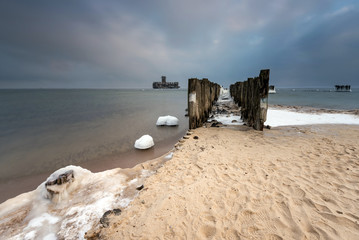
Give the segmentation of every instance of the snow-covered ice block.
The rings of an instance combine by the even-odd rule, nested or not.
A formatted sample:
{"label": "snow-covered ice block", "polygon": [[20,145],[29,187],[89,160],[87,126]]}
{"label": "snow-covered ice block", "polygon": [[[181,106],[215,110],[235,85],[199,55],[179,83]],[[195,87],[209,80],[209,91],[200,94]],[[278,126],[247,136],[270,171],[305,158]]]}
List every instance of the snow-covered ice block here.
{"label": "snow-covered ice block", "polygon": [[157,121],[156,125],[161,126],[165,125],[170,126],[174,126],[178,125],[179,120],[178,119],[178,118],[171,116],[167,115],[169,116],[160,116]]}
{"label": "snow-covered ice block", "polygon": [[154,142],[152,137],[149,135],[143,135],[143,136],[135,141],[135,143],[134,147],[138,149],[146,149],[150,148],[154,146]]}

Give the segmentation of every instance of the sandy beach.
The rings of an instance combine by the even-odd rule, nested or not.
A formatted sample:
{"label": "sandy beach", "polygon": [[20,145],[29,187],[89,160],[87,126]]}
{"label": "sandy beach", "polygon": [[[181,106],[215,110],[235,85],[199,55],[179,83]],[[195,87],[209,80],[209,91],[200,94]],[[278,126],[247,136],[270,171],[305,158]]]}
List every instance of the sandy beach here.
{"label": "sandy beach", "polygon": [[144,182],[144,187],[134,201],[117,216],[110,214],[108,227],[104,227],[101,223],[95,224],[85,236],[89,238],[112,239],[359,239],[359,148],[357,140],[359,136],[359,126],[351,125],[312,125],[310,126],[291,126],[274,128],[260,132],[241,126],[229,128],[198,128],[185,140],[177,146],[172,159],[168,161]]}

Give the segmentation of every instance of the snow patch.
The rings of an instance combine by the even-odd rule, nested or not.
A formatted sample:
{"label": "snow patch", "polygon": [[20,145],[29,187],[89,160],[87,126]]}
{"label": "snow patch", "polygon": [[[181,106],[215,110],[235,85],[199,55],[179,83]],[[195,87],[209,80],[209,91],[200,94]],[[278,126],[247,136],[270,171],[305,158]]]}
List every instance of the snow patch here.
{"label": "snow patch", "polygon": [[128,206],[132,200],[133,199],[128,198],[124,198],[119,201],[119,206],[122,208],[124,208]]}
{"label": "snow patch", "polygon": [[135,143],[134,147],[138,149],[146,149],[150,148],[154,146],[154,142],[152,137],[149,135],[143,135],[143,136],[135,141]]}
{"label": "snow patch", "polygon": [[221,86],[220,92],[219,99],[218,97],[217,103],[223,103],[232,101],[232,96],[231,98],[229,90],[222,87]]}
{"label": "snow patch", "polygon": [[55,234],[53,233],[51,233],[47,235],[42,239],[45,240],[56,240],[57,239]]}
{"label": "snow patch", "polygon": [[61,228],[62,235],[66,238],[64,239],[69,239],[75,236],[78,239],[83,239],[83,237],[88,230],[90,230],[94,221],[100,219],[104,212],[111,209],[113,204],[116,200],[115,194],[109,193],[110,192],[105,192],[101,195],[99,200],[91,204],[89,204],[72,207],[66,212],[65,217],[61,224]]}
{"label": "snow patch", "polygon": [[195,91],[189,94],[189,102],[197,103],[196,102],[196,92]]}
{"label": "snow patch", "polygon": [[54,224],[58,222],[60,218],[52,216],[51,215],[47,213],[43,213],[42,215],[31,220],[28,224],[27,228],[34,228],[43,226],[43,224],[45,221],[49,223],[50,224]]}
{"label": "snow patch", "polygon": [[281,126],[298,125],[326,124],[348,124],[359,125],[359,117],[355,115],[335,113],[323,113],[319,114],[311,113],[306,113],[294,112],[286,110],[268,109],[267,114],[267,121],[264,123],[273,127]]}
{"label": "snow patch", "polygon": [[130,185],[134,184],[138,182],[138,179],[136,178],[134,179],[133,179],[129,181],[129,185]]}
{"label": "snow patch", "polygon": [[[43,236],[45,237],[42,239],[56,239],[56,237],[52,238],[48,237],[51,236],[55,236],[54,232],[56,232],[57,228],[56,224],[59,222],[60,218],[49,214],[49,213],[45,212],[39,216],[31,219],[27,225],[24,229],[23,233],[25,233],[25,236],[23,236],[23,239],[31,240],[34,239],[40,239],[42,235]],[[22,239],[21,234],[17,236],[16,235],[15,239]]]}
{"label": "snow patch", "polygon": [[165,126],[163,125],[172,126],[177,126],[179,122],[178,118],[174,117],[175,116],[171,116],[167,115],[169,116],[160,116],[157,121],[156,124],[158,126]]}
{"label": "snow patch", "polygon": [[236,115],[231,114],[229,115],[216,115],[212,118],[211,118],[207,121],[210,122],[213,120],[217,120],[216,121],[221,123],[225,125],[243,125],[243,121],[242,121],[240,116],[236,116]]}
{"label": "snow patch", "polygon": [[169,160],[172,159],[173,155],[173,152],[170,153],[164,157],[165,160]]}
{"label": "snow patch", "polygon": [[36,231],[34,230],[29,232],[24,236],[24,239],[27,240],[35,239],[36,235]]}

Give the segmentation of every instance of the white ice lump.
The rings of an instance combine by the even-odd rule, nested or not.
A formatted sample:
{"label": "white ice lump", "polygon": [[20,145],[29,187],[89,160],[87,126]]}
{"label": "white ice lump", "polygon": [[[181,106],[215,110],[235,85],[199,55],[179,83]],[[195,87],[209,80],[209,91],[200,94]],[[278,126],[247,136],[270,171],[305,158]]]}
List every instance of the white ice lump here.
{"label": "white ice lump", "polygon": [[135,143],[134,147],[138,149],[146,149],[150,148],[154,146],[154,142],[152,137],[149,135],[143,135],[143,136],[135,141]]}
{"label": "white ice lump", "polygon": [[171,116],[167,115],[169,116],[160,116],[157,121],[156,125],[161,126],[167,125],[168,126],[174,126],[178,125],[179,120],[178,119],[178,118]]}

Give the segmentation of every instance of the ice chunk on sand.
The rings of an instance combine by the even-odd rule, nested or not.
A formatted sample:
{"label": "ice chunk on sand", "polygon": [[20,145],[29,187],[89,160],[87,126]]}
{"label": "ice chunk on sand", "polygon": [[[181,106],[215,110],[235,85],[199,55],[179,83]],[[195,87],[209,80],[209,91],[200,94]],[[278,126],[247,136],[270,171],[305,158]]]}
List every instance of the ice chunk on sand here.
{"label": "ice chunk on sand", "polygon": [[[92,173],[88,170],[77,166],[70,165],[63,168],[59,169],[50,175],[45,182],[44,182],[39,186],[42,197],[46,199],[50,199],[54,202],[56,202],[67,199],[69,194],[75,189],[77,189],[78,185],[80,184],[82,180],[89,176]],[[76,182],[75,180],[76,177]]]}
{"label": "ice chunk on sand", "polygon": [[143,136],[135,141],[135,143],[134,147],[138,149],[146,149],[150,148],[155,145],[154,144],[153,138],[149,135],[143,135]]}
{"label": "ice chunk on sand", "polygon": [[169,160],[172,159],[173,155],[173,152],[170,153],[166,156],[164,158],[165,160]]}
{"label": "ice chunk on sand", "polygon": [[156,125],[161,126],[167,125],[168,126],[177,126],[179,121],[178,118],[171,116],[167,115],[169,116],[160,116],[157,121]]}

